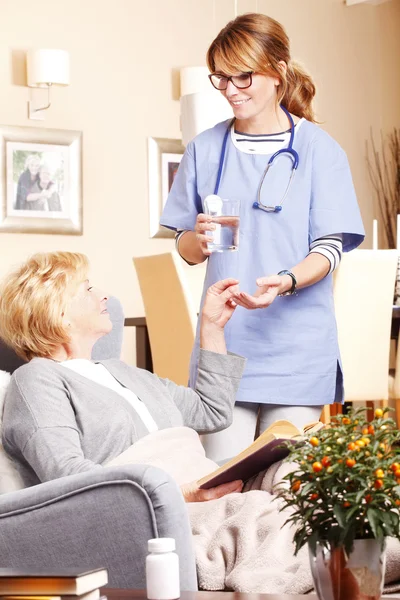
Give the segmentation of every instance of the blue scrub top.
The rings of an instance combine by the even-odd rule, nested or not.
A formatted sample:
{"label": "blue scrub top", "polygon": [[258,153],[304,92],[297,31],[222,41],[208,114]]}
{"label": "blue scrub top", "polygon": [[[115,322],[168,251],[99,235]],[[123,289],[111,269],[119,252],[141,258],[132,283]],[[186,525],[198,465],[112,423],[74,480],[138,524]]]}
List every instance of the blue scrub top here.
{"label": "blue scrub top", "polygon": [[[296,130],[293,147],[299,153],[299,165],[281,213],[267,213],[252,206],[257,196],[257,188],[270,155],[243,153],[228,139],[219,193],[221,198],[240,199],[240,221],[239,248],[237,252],[213,253],[208,259],[202,302],[207,288],[218,280],[233,276],[240,281],[240,289],[253,294],[257,288],[255,281],[258,277],[271,275],[293,267],[307,256],[311,242],[319,237],[342,232],[344,252],[355,248],[364,240],[364,231],[346,153],[328,134],[311,122],[304,120]],[[239,306],[225,328],[227,349],[248,359],[237,397],[237,401],[292,405],[320,405],[343,401],[343,385],[335,385],[341,368],[333,300],[332,274],[316,284],[298,291],[297,295],[276,298],[272,305],[266,309],[247,310]],[[193,230],[198,212],[203,212],[204,197],[214,192],[224,134],[229,124],[228,120],[200,134],[188,144],[162,215],[161,224],[169,228]],[[267,205],[279,204],[287,185],[291,171],[291,159],[284,155],[280,157],[267,174],[262,190],[261,201]],[[191,360],[190,383],[194,387],[197,371],[199,332],[199,325]]]}

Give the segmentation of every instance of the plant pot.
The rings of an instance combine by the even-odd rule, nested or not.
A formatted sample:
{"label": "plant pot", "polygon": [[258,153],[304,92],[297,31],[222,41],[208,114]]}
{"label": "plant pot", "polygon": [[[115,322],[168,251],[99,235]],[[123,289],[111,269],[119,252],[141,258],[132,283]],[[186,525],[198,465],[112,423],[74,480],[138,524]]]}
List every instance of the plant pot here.
{"label": "plant pot", "polygon": [[319,600],[380,600],[383,588],[385,571],[385,545],[374,539],[355,540],[353,551],[348,555],[343,547],[335,548],[327,548],[318,543],[315,557],[309,546],[309,557],[314,584]]}

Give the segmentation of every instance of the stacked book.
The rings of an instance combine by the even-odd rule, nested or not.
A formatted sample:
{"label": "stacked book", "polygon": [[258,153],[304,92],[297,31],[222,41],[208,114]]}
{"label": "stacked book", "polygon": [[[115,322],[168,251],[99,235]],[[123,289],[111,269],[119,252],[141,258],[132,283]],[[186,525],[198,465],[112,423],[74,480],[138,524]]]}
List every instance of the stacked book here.
{"label": "stacked book", "polygon": [[0,568],[0,600],[100,600],[100,588],[108,583],[107,569],[102,568],[84,571],[75,568],[53,569],[16,569]]}

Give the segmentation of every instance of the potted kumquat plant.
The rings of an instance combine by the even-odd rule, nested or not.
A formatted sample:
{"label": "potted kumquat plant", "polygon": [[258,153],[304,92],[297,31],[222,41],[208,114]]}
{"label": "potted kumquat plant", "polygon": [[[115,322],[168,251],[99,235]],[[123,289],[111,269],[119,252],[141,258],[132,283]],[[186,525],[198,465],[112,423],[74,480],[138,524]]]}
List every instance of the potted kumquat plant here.
{"label": "potted kumquat plant", "polygon": [[385,537],[392,536],[400,539],[399,520],[400,498],[400,433],[393,419],[388,417],[388,409],[376,409],[373,421],[366,421],[366,409],[362,408],[334,417],[331,424],[322,429],[315,435],[306,437],[304,444],[290,445],[287,460],[294,464],[294,470],[284,477],[288,482],[279,488],[277,496],[283,500],[282,509],[290,509],[291,515],[286,522],[294,526],[295,554],[303,545],[308,544],[312,574],[319,600],[378,600],[382,595],[385,567]]}

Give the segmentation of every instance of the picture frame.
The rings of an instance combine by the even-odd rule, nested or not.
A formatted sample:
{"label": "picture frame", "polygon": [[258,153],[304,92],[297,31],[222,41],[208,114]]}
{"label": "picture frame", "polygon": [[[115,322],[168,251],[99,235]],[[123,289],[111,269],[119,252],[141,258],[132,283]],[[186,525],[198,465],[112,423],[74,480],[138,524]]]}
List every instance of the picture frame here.
{"label": "picture frame", "polygon": [[82,206],[82,131],[48,129],[32,127],[0,126],[0,232],[82,235],[83,231]]}
{"label": "picture frame", "polygon": [[150,137],[148,140],[148,177],[149,199],[149,215],[150,237],[155,238],[173,238],[176,232],[160,226],[160,220],[162,212],[185,149],[181,141],[177,139],[159,138]]}

